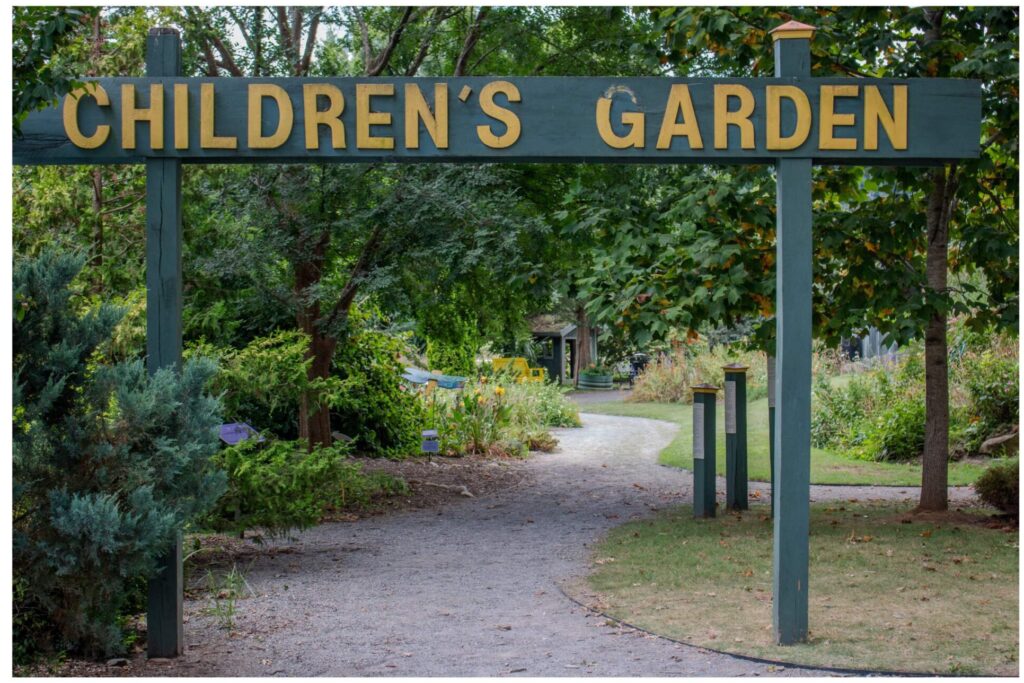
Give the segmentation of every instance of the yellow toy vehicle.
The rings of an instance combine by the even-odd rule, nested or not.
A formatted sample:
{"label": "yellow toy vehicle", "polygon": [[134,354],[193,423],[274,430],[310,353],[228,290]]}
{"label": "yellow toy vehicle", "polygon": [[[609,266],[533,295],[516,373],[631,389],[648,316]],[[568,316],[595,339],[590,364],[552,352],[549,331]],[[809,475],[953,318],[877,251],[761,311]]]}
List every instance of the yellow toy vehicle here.
{"label": "yellow toy vehicle", "polygon": [[522,357],[502,357],[493,359],[493,368],[495,372],[506,372],[515,377],[518,383],[533,382],[543,382],[545,379],[545,372],[543,368],[530,368],[526,359]]}

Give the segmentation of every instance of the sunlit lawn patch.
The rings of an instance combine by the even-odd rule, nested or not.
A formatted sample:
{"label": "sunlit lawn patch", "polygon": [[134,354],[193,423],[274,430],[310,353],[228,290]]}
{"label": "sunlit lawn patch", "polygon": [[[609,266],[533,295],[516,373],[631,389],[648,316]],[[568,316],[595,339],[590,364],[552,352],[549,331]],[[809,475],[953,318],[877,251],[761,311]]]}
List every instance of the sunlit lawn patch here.
{"label": "sunlit lawn patch", "polygon": [[958,513],[929,520],[902,513],[893,506],[816,505],[812,507],[809,596],[810,643],[785,648],[773,645],[771,625],[772,526],[763,505],[741,515],[727,515],[711,520],[694,520],[689,506],[663,513],[651,520],[633,522],[614,529],[595,549],[590,600],[608,614],[660,634],[705,647],[800,664],[877,670],[1015,675],[1018,669],[1018,532],[979,526],[972,515]]}
{"label": "sunlit lawn patch", "polygon": [[[858,460],[829,450],[812,448],[811,459],[811,482],[822,484],[865,484],[919,486],[921,479],[921,466],[915,463],[886,463]],[[584,412],[651,418],[674,422],[680,425],[680,430],[673,441],[660,453],[660,462],[666,465],[688,469],[692,468],[692,406],[680,404],[615,402],[581,405]],[[748,459],[749,477],[753,480],[770,481],[767,398],[748,403]],[[967,485],[974,482],[985,469],[983,465],[967,462],[951,462],[949,472],[950,485]],[[718,413],[717,469],[720,476],[725,474],[723,408],[719,406]]]}

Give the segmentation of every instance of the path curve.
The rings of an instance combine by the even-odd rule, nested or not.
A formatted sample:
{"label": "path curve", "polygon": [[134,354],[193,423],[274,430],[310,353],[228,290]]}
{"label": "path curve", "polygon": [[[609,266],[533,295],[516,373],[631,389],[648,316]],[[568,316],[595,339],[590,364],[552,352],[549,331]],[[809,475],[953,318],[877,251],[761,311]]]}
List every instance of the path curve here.
{"label": "path curve", "polygon": [[[186,652],[166,673],[190,675],[389,676],[538,676],[593,675],[606,676],[753,675],[769,673],[765,665],[682,645],[613,625],[570,602],[558,589],[562,583],[587,574],[589,546],[611,527],[678,503],[691,501],[691,474],[656,464],[658,454],[675,436],[676,425],[649,419],[583,414],[584,428],[555,430],[561,444],[556,453],[538,455],[517,465],[525,470],[524,482],[514,489],[436,509],[404,512],[348,523],[325,524],[301,534],[287,553],[261,555],[243,571],[256,596],[238,601],[232,638],[203,609],[209,601],[186,602]],[[815,498],[828,494],[827,489],[842,488],[840,499],[854,497],[849,487],[816,487]],[[783,674],[815,673],[787,666]],[[916,497],[916,489],[906,488],[908,498]]]}

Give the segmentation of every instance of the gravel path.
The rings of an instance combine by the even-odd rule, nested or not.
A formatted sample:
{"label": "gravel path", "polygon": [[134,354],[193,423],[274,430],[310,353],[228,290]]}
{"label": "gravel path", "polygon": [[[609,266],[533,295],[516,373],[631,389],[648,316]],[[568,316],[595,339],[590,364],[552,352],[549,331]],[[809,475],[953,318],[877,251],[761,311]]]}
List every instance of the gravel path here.
{"label": "gravel path", "polygon": [[[675,425],[653,420],[584,414],[584,429],[556,431],[562,445],[556,453],[538,455],[520,464],[526,474],[517,488],[435,509],[392,514],[352,523],[330,523],[305,532],[284,552],[260,555],[251,566],[241,567],[256,596],[237,601],[234,632],[230,635],[202,610],[210,601],[187,602],[186,654],[157,673],[152,663],[139,672],[188,675],[395,676],[597,675],[601,676],[756,675],[770,673],[768,666],[677,644],[612,625],[567,600],[558,586],[587,574],[589,546],[611,527],[691,498],[691,475],[656,465],[658,452],[674,437]],[[915,498],[914,488],[815,487],[814,498]],[[815,673],[787,667],[782,674]]]}

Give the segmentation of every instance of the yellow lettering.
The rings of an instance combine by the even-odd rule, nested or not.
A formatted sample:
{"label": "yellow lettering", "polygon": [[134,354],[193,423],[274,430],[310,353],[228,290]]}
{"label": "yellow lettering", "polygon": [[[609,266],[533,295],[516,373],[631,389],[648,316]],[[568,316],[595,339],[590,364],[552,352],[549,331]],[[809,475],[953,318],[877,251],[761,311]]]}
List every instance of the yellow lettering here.
{"label": "yellow lettering", "polygon": [[907,85],[894,85],[892,93],[893,111],[888,110],[877,86],[865,86],[864,119],[864,150],[878,150],[879,125],[884,128],[887,136],[894,150],[906,150],[908,146]]}
{"label": "yellow lettering", "polygon": [[[722,84],[714,86],[714,149],[728,149],[728,126],[733,125],[739,127],[741,134],[741,149],[753,149],[755,145],[754,127],[749,118],[753,112],[755,104],[754,96],[747,87],[737,84]],[[731,96],[740,99],[740,108],[735,111],[729,111],[728,101]]]}
{"label": "yellow lettering", "polygon": [[213,83],[201,83],[200,117],[200,146],[204,149],[237,149],[237,138],[233,136],[216,136],[214,112],[215,106],[215,91]]}
{"label": "yellow lettering", "polygon": [[[811,129],[812,117],[810,102],[803,90],[795,86],[787,85],[767,85],[766,90],[766,150],[790,150],[798,148],[807,140]],[[791,135],[783,137],[781,133],[781,99],[789,99],[796,107],[796,123],[794,131]]]}
{"label": "yellow lettering", "polygon": [[521,131],[521,124],[517,115],[510,110],[495,104],[494,99],[496,94],[504,94],[509,102],[519,102],[521,98],[518,88],[510,82],[504,81],[493,81],[482,88],[480,95],[480,105],[483,112],[488,116],[506,125],[506,132],[500,136],[496,136],[489,125],[480,125],[476,127],[478,138],[488,147],[498,149],[506,148],[514,144],[519,138]]}
{"label": "yellow lettering", "polygon": [[448,95],[447,84],[441,83],[434,84],[434,107],[436,113],[432,113],[417,85],[408,82],[405,86],[405,144],[407,149],[419,149],[419,122],[422,120],[425,129],[438,149],[448,149]]}
{"label": "yellow lettering", "polygon": [[188,86],[185,84],[174,84],[174,141],[175,149],[186,149],[189,147],[188,94]]}
{"label": "yellow lettering", "polygon": [[623,136],[616,135],[611,126],[611,114],[612,98],[604,96],[598,99],[595,112],[596,120],[596,125],[601,138],[606,144],[615,149],[638,148],[645,148],[645,120],[643,112],[624,112],[621,118],[622,123],[629,126],[629,132]]}
{"label": "yellow lettering", "polygon": [[98,125],[92,136],[85,136],[81,131],[78,124],[78,108],[80,101],[84,96],[89,95],[93,97],[98,105],[106,107],[110,104],[109,97],[105,90],[97,83],[90,83],[69,93],[65,98],[62,112],[65,132],[69,140],[77,147],[84,149],[96,149],[105,143],[109,136],[110,130],[110,125]]}
{"label": "yellow lettering", "polygon": [[835,97],[856,97],[859,93],[859,85],[822,85],[820,89],[819,138],[819,148],[823,150],[857,150],[857,141],[853,138],[836,138],[833,133],[836,126],[855,126],[855,114],[836,114],[835,109]]}
{"label": "yellow lettering", "polygon": [[[319,125],[328,125],[331,135],[331,148],[336,149],[345,149],[346,143],[344,123],[340,120],[345,104],[344,97],[340,89],[335,86],[325,83],[316,83],[303,85],[305,132],[305,141],[306,149],[313,150],[319,150]],[[321,95],[326,96],[330,104],[325,111],[317,111],[317,99]]]}
{"label": "yellow lettering", "polygon": [[[273,149],[282,146],[287,140],[290,135],[293,124],[293,107],[287,93],[282,87],[272,84],[250,84],[248,94],[248,146],[252,149]],[[277,105],[279,113],[279,119],[277,128],[271,136],[262,135],[262,106],[263,98],[273,98]]]}
{"label": "yellow lettering", "polygon": [[[657,143],[657,149],[670,149],[673,136],[686,136],[690,149],[703,149],[703,143],[689,91],[688,85],[674,84],[671,88]],[[680,112],[682,116],[682,121],[677,120]]]}
{"label": "yellow lettering", "polygon": [[381,112],[374,112],[370,110],[372,96],[394,96],[394,84],[386,83],[356,84],[357,114],[357,149],[394,149],[394,138],[387,136],[375,137],[371,136],[371,125],[390,125],[392,118],[391,113]]}
{"label": "yellow lettering", "polygon": [[140,121],[145,121],[149,123],[151,149],[163,149],[164,125],[163,88],[162,84],[154,84],[150,86],[150,107],[146,109],[136,108],[135,97],[135,86],[131,84],[124,84],[121,89],[122,129],[122,148],[127,149],[136,149],[136,124]]}

